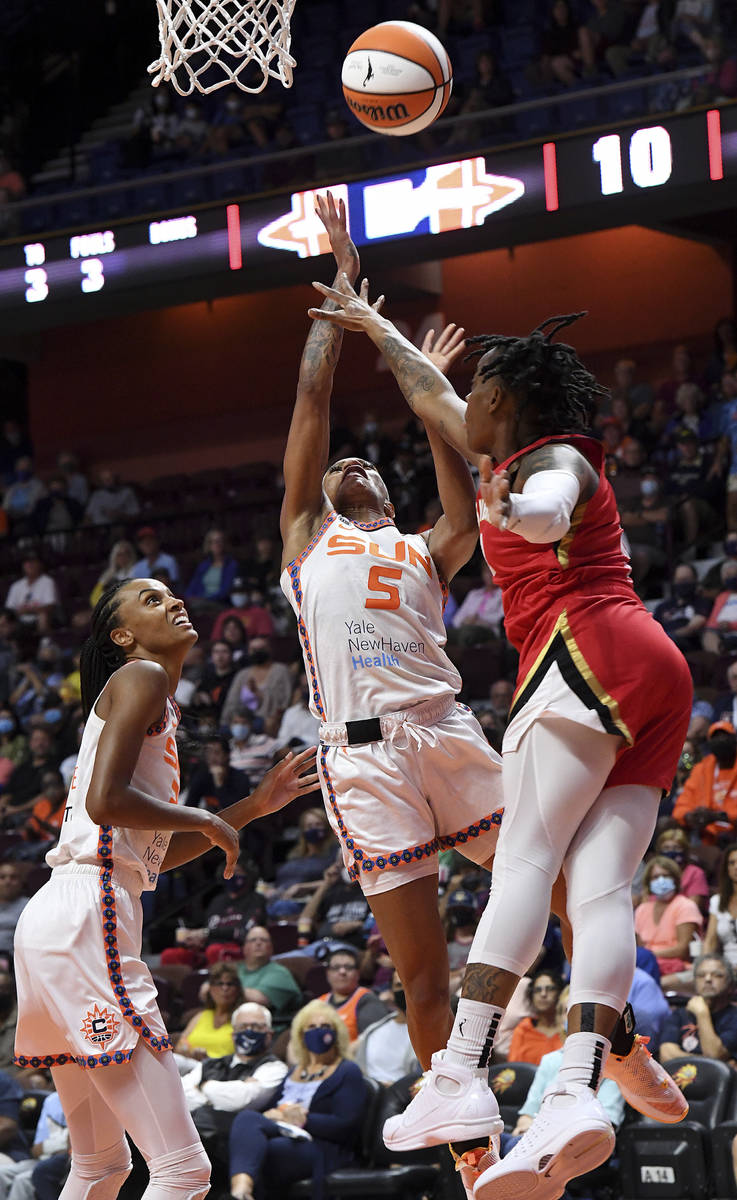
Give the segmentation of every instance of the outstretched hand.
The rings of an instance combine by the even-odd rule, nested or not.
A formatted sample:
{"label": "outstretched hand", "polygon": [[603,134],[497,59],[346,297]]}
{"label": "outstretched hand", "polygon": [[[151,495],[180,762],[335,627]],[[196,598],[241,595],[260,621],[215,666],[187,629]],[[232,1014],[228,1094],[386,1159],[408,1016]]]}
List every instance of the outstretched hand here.
{"label": "outstretched hand", "polygon": [[363,280],[357,294],[346,274],[341,272],[338,288],[332,288],[318,282],[313,282],[313,287],[324,296],[335,303],[337,309],[329,310],[322,308],[309,308],[308,315],[312,318],[340,325],[346,329],[357,331],[365,331],[380,311],[384,301],[384,295],[380,296],[373,304],[369,304],[368,295],[369,284],[367,279]]}
{"label": "outstretched hand", "polygon": [[454,361],[459,357],[465,347],[465,329],[450,322],[441,332],[435,340],[435,330],[429,330],[424,339],[421,348],[422,352],[443,374],[447,374]]}
{"label": "outstretched hand", "polygon": [[502,530],[506,530],[511,508],[509,499],[510,489],[510,478],[508,472],[504,471],[494,474],[490,456],[484,455],[479,459],[479,471],[480,479],[479,492],[484,505],[483,517],[492,525]]}
{"label": "outstretched hand", "polygon": [[296,755],[290,751],[281,762],[269,770],[252,794],[257,810],[255,817],[261,817],[276,812],[288,804],[296,797],[310,792],[319,787],[319,776],[315,770],[300,774],[306,766],[315,766],[316,747],[312,746]]}
{"label": "outstretched hand", "polygon": [[318,194],[315,199],[315,210],[327,231],[338,270],[345,272],[350,279],[355,280],[358,276],[360,268],[359,255],[347,229],[347,219],[345,203],[341,198],[336,205],[333,195],[329,191],[323,196]]}

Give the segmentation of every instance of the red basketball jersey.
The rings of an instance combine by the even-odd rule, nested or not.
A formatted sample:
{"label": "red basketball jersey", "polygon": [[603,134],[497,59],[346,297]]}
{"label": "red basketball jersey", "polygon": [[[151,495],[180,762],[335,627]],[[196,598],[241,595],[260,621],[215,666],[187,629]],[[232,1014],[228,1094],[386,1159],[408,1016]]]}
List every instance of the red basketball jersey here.
{"label": "red basketball jersey", "polygon": [[535,544],[510,531],[489,524],[480,492],[477,507],[483,553],[503,594],[506,634],[521,656],[511,719],[521,714],[553,661],[569,687],[599,718],[603,730],[623,737],[623,748],[608,784],[635,783],[670,788],[689,721],[692,698],[691,676],[684,658],[634,592],[614,493],[604,473],[604,452],[599,442],[579,434],[542,438],[495,467],[497,473],[505,469],[513,476],[519,459],[546,443],[559,442],[575,447],[599,473],[599,484],[591,499],[576,504],[568,532],[557,543]]}

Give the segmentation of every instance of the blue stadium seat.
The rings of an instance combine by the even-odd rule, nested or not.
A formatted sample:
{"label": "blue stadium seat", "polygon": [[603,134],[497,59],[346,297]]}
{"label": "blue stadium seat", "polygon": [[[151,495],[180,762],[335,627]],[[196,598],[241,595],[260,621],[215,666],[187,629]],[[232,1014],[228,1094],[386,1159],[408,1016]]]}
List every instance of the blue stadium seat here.
{"label": "blue stadium seat", "polygon": [[606,117],[613,120],[623,119],[646,113],[647,109],[644,88],[631,88],[626,91],[611,94],[602,98]]}
{"label": "blue stadium seat", "polygon": [[114,219],[126,215],[130,210],[129,200],[125,190],[120,189],[118,190],[100,195],[97,199],[97,207],[98,215],[110,219]]}
{"label": "blue stadium seat", "polygon": [[21,212],[21,226],[24,233],[38,233],[52,228],[54,223],[54,206],[50,204],[40,204]]}
{"label": "blue stadium seat", "polygon": [[169,188],[165,183],[144,183],[132,189],[131,198],[135,211],[157,210],[166,208],[171,202]]}
{"label": "blue stadium seat", "polygon": [[63,226],[68,226],[86,223],[91,217],[92,207],[90,198],[83,195],[58,202],[56,212],[56,218],[58,223]]}
{"label": "blue stadium seat", "polygon": [[514,118],[517,134],[523,138],[531,138],[554,131],[556,127],[555,109],[551,106],[547,105],[519,113]]}
{"label": "blue stadium seat", "polygon": [[559,124],[562,129],[575,129],[594,125],[600,117],[600,98],[593,96],[583,96],[579,99],[575,99],[558,105]]}

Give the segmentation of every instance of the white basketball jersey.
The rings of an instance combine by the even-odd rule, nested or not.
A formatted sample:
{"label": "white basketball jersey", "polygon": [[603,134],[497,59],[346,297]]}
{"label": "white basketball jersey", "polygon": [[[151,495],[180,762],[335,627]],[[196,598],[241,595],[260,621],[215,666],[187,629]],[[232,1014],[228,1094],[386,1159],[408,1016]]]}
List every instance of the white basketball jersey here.
{"label": "white basketball jersey", "polygon": [[460,675],[445,653],[446,634],[442,618],[445,593],[424,537],[402,534],[389,518],[362,525],[332,511],[306,548],[282,573],[281,585],[296,614],[311,693],[311,711],[323,721],[338,722],[368,718],[403,709],[430,698],[459,692],[461,685]]}
{"label": "white basketball jersey", "polygon": [[[144,890],[154,890],[171,836],[171,831],[144,830],[113,826],[99,826],[92,821],[86,809],[86,798],[93,771],[98,744],[105,722],[95,714],[94,705],[85,726],[76,766],[71,782],[58,844],[46,856],[47,865],[54,867],[70,863],[100,866],[104,860],[112,860],[113,867],[123,867],[140,875]],[[131,781],[131,786],[157,799],[178,803],[180,785],[179,761],[175,735],[180,715],[175,703],[169,699],[161,721],[147,731]]]}

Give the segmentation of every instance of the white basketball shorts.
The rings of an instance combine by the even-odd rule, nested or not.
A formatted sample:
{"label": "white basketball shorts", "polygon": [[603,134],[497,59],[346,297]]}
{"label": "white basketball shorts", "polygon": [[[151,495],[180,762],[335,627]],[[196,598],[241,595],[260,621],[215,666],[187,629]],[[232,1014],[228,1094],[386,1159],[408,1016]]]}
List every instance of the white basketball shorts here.
{"label": "white basketball shorts", "polygon": [[32,897],[20,917],[15,933],[15,962],[18,1008],[14,1063],[18,1066],[39,1068],[75,1062],[82,1068],[96,1068],[129,1061],[140,1037],[156,1052],[172,1049],[157,1003],[157,990],[147,966],[141,960],[141,925],[140,883],[132,873],[124,873],[129,889],[120,885],[121,871],[110,872],[94,866],[71,865],[55,868],[49,881]]}
{"label": "white basketball shorts", "polygon": [[463,705],[450,704],[448,714],[433,724],[403,723],[396,736],[353,746],[320,744],[318,762],[328,819],[341,844],[344,862],[352,878],[358,879],[366,895],[387,891],[437,871],[437,853],[453,847],[476,864],[486,863],[495,852],[503,808],[500,756],[489,746],[473,713]]}

